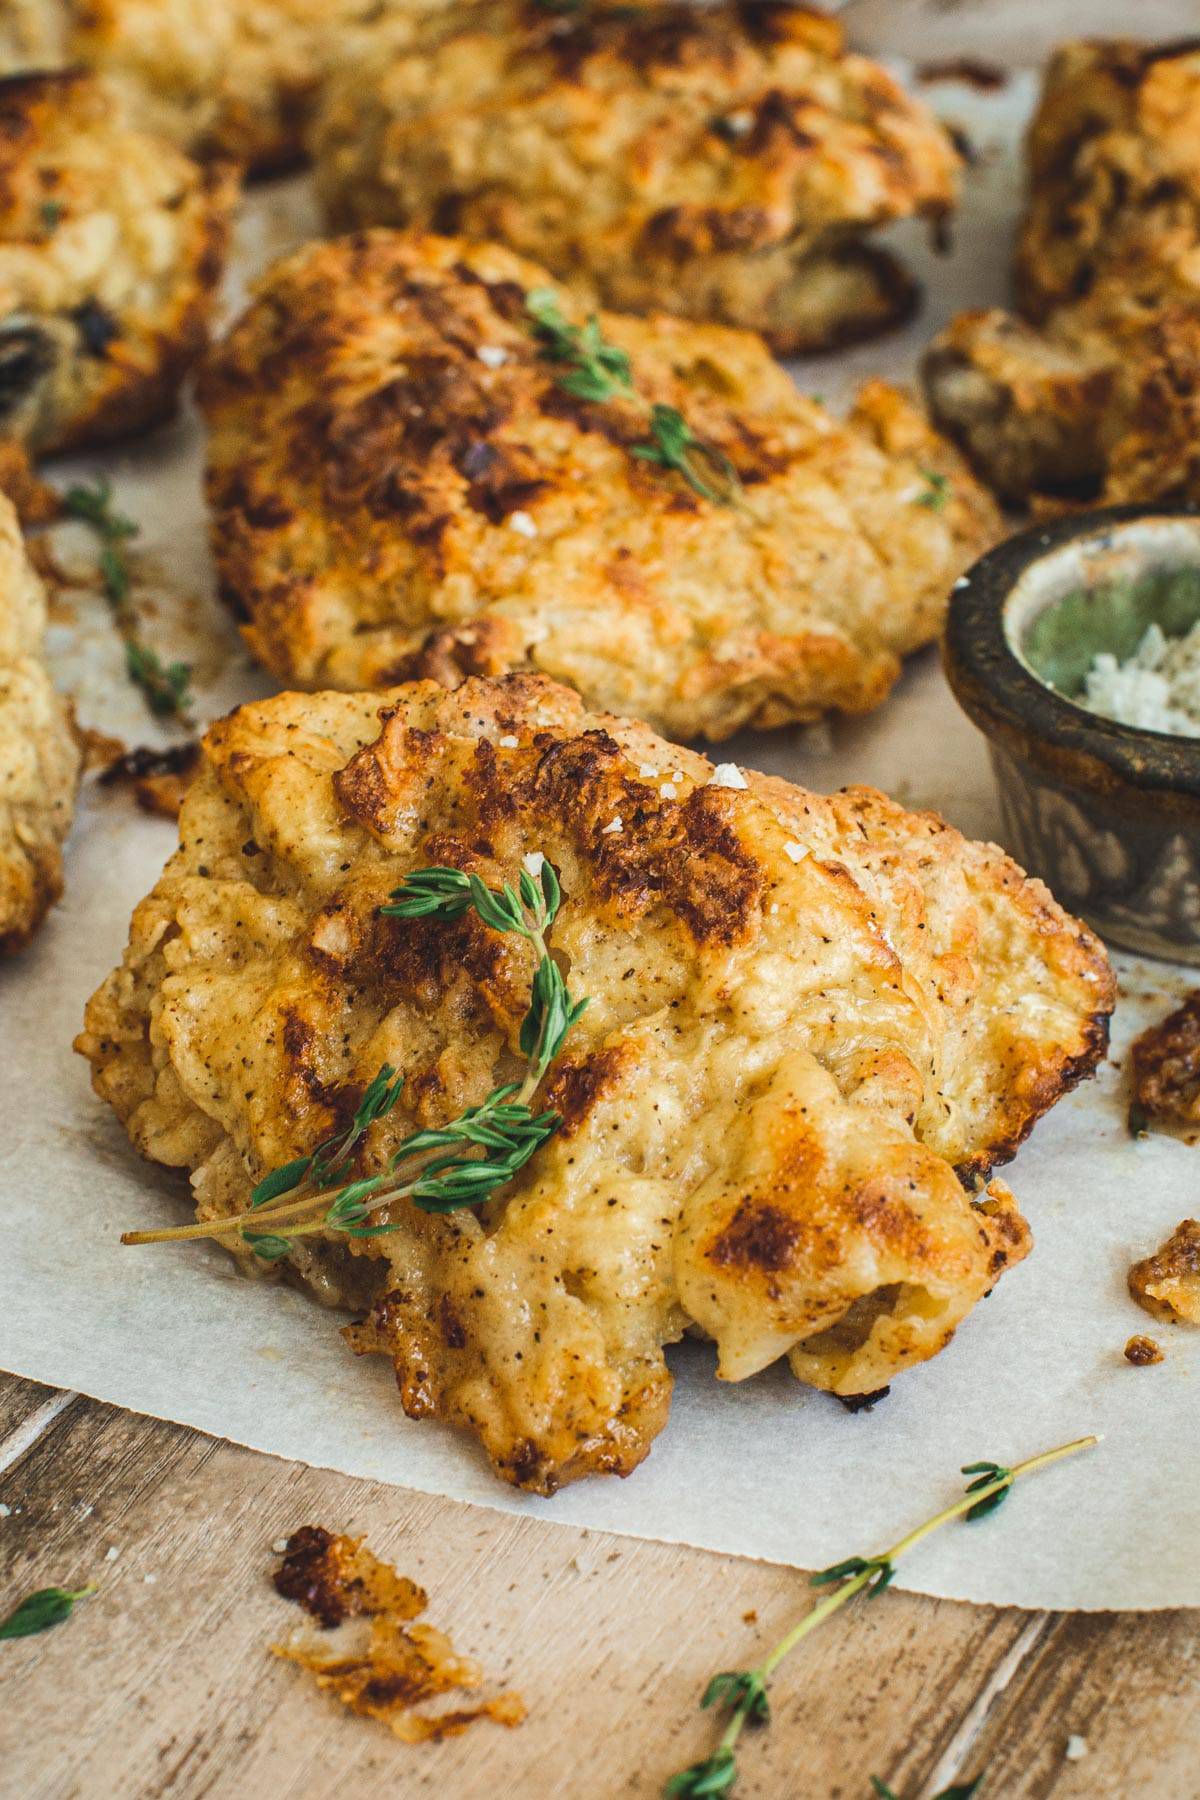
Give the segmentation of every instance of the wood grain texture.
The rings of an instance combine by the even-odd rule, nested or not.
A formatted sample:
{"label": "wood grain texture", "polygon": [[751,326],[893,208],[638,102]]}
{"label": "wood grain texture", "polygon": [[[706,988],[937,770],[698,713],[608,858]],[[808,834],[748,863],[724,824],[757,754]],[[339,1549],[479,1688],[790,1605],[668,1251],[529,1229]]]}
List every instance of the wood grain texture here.
{"label": "wood grain texture", "polygon": [[[809,1603],[806,1581],[794,1571],[501,1515],[274,1460],[176,1428],[76,1399],[0,1478],[9,1515],[0,1522],[0,1604],[48,1583],[102,1582],[70,1622],[44,1637],[3,1646],[4,1709],[0,1709],[0,1793],[38,1800],[268,1795],[449,1796],[483,1800],[567,1794],[578,1800],[657,1795],[666,1776],[713,1742],[696,1698],[714,1668],[745,1663]],[[973,1607],[893,1593],[831,1624],[781,1675],[771,1729],[746,1743],[738,1800],[869,1800],[869,1774],[880,1773],[906,1798],[987,1766],[989,1793],[1025,1799],[1147,1795],[1154,1800],[1195,1800],[1200,1759],[1200,1615],[1066,1617]],[[430,1617],[530,1703],[529,1722],[515,1733],[484,1724],[460,1740],[413,1749],[394,1743],[383,1728],[348,1717],[268,1649],[299,1617],[270,1587],[271,1542],[308,1521],[367,1535],[372,1547],[430,1590]],[[5,1418],[45,1408],[46,1390],[0,1381]],[[1089,1740],[1084,1763],[1063,1756],[1071,1732]]]}

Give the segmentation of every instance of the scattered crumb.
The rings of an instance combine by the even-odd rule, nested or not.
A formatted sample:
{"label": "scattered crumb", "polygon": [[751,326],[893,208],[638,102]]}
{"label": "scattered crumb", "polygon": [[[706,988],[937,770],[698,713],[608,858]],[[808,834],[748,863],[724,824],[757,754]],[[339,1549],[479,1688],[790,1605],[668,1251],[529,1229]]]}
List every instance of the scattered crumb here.
{"label": "scattered crumb", "polygon": [[1146,1121],[1153,1118],[1180,1124],[1200,1124],[1200,989],[1189,994],[1182,1005],[1155,1026],[1142,1033],[1131,1046],[1134,1097],[1130,1119],[1131,1131],[1143,1129]]}
{"label": "scattered crumb", "polygon": [[916,71],[917,80],[926,86],[946,82],[960,82],[979,91],[996,91],[1006,86],[1009,79],[1008,71],[1002,66],[972,57],[962,56],[923,63]]}
{"label": "scattered crumb", "polygon": [[322,1641],[312,1637],[273,1647],[273,1653],[312,1672],[320,1688],[330,1690],[351,1712],[386,1723],[400,1740],[413,1743],[458,1735],[479,1719],[488,1718],[513,1728],[527,1716],[524,1702],[516,1692],[503,1693],[490,1700],[438,1713],[419,1713],[415,1709],[422,1701],[456,1691],[473,1693],[484,1685],[483,1672],[474,1660],[458,1656],[447,1636],[430,1626],[413,1622],[428,1606],[425,1591],[365,1549],[361,1539],[337,1536],[318,1526],[305,1526],[289,1538],[273,1583],[280,1594],[299,1603],[324,1629],[337,1632],[336,1639]]}
{"label": "scattered crumb", "polygon": [[199,744],[188,742],[162,751],[141,746],[124,752],[108,764],[99,778],[102,786],[128,785],[139,807],[153,816],[177,819],[183,799],[198,767],[200,758]]}
{"label": "scattered crumb", "polygon": [[748,1625],[757,1624],[758,1616],[756,1609],[750,1609],[742,1613],[742,1622]]}
{"label": "scattered crumb", "polygon": [[1140,1306],[1162,1322],[1200,1324],[1200,1222],[1186,1218],[1158,1250],[1132,1267],[1128,1277],[1129,1292]]}
{"label": "scattered crumb", "polygon": [[849,1395],[839,1395],[835,1396],[844,1409],[851,1413],[857,1413],[861,1411],[869,1412],[890,1394],[890,1386],[885,1386],[871,1392]]}
{"label": "scattered crumb", "polygon": [[84,772],[89,773],[97,768],[106,771],[128,752],[123,740],[105,733],[95,728],[80,724],[75,721],[75,735],[82,752]]}
{"label": "scattered crumb", "polygon": [[46,525],[61,517],[62,501],[59,492],[38,477],[24,447],[13,439],[2,439],[0,443],[0,488],[12,502],[23,528]]}
{"label": "scattered crumb", "polygon": [[1136,1333],[1129,1338],[1125,1345],[1123,1354],[1126,1360],[1134,1366],[1142,1367],[1161,1363],[1164,1359],[1163,1351],[1155,1339]]}
{"label": "scattered crumb", "polygon": [[1088,1744],[1086,1738],[1077,1734],[1071,1734],[1067,1740],[1064,1752],[1066,1760],[1074,1762],[1082,1760],[1088,1753]]}

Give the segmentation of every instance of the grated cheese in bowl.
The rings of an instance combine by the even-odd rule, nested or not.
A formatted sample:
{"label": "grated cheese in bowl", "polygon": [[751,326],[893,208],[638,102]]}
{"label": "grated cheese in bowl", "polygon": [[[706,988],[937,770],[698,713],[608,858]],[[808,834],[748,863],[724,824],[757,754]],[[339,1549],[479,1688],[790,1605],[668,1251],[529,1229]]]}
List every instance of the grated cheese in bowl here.
{"label": "grated cheese in bowl", "polygon": [[1183,736],[1200,737],[1200,621],[1183,637],[1167,637],[1157,624],[1150,624],[1133,654],[1122,662],[1112,653],[1097,653],[1086,676],[1080,702],[1093,712],[1127,726]]}

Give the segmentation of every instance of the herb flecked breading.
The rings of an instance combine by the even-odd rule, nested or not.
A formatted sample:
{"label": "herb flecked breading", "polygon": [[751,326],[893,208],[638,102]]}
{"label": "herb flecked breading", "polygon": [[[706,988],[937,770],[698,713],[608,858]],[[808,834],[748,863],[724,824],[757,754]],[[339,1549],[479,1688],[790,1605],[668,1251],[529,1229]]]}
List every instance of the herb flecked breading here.
{"label": "herb flecked breading", "polygon": [[[942,1348],[976,1302],[1028,1248],[1028,1231],[1003,1183],[981,1184],[1052,1102],[1102,1056],[1113,982],[1099,945],[1000,854],[862,788],[824,799],[746,770],[741,783],[639,725],[587,712],[573,693],[538,677],[445,690],[426,682],[378,694],[277,695],[213,725],[180,818],[181,848],[135,915],[127,958],[91,1001],[81,1042],[97,1086],[147,1156],[191,1170],[201,1233],[250,1213],[255,1187],[277,1170],[268,1198],[283,1205],[313,1154],[348,1182],[370,1181],[413,1136],[458,1163],[464,1146],[437,1137],[558,1051],[525,1103],[556,1126],[502,1187],[445,1213],[389,1204],[378,1237],[321,1229],[294,1238],[283,1261],[303,1282],[358,1312],[351,1345],[391,1359],[407,1411],[468,1426],[506,1479],[543,1493],[590,1471],[627,1472],[666,1422],[672,1384],[662,1350],[693,1323],[715,1340],[722,1378],[742,1380],[786,1355],[799,1379],[841,1394],[870,1393]],[[562,983],[529,1026],[541,946],[515,929],[505,882],[532,930],[531,900],[556,905],[548,946]],[[263,1267],[252,1246],[230,1244],[247,1267]]]}

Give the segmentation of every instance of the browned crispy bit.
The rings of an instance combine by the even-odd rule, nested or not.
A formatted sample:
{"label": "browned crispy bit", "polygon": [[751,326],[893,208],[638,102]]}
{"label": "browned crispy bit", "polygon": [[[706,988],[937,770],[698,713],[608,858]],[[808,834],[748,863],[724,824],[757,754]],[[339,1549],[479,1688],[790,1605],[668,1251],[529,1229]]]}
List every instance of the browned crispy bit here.
{"label": "browned crispy bit", "polygon": [[1134,1118],[1145,1117],[1186,1124],[1200,1122],[1200,990],[1196,990],[1166,1019],[1141,1034],[1131,1046],[1134,1087]]}
{"label": "browned crispy bit", "polygon": [[1161,1363],[1164,1359],[1163,1351],[1155,1339],[1142,1334],[1135,1334],[1128,1339],[1124,1348],[1124,1357],[1131,1365],[1141,1367]]}
{"label": "browned crispy bit", "polygon": [[1129,1292],[1141,1307],[1163,1322],[1200,1325],[1200,1222],[1185,1218],[1158,1250],[1132,1267],[1128,1279]]}
{"label": "browned crispy bit", "polygon": [[62,500],[57,490],[39,478],[24,445],[12,439],[0,438],[0,489],[12,501],[24,530],[52,523],[62,515]]}
{"label": "browned crispy bit", "polygon": [[417,1743],[460,1734],[478,1719],[488,1718],[511,1727],[522,1723],[527,1711],[519,1694],[511,1691],[471,1705],[433,1713],[415,1712],[420,1703],[456,1691],[472,1693],[484,1686],[484,1675],[475,1660],[457,1655],[448,1636],[429,1625],[411,1623],[428,1605],[425,1591],[374,1556],[359,1539],[333,1534],[319,1526],[304,1526],[288,1539],[283,1559],[273,1578],[279,1594],[297,1602],[328,1631],[340,1627],[336,1640],[307,1639],[273,1647],[273,1653],[306,1669],[354,1713],[384,1722],[402,1742]]}
{"label": "browned crispy bit", "polygon": [[198,742],[190,741],[164,750],[158,750],[143,746],[121,751],[104,769],[99,781],[105,786],[128,785],[140,807],[154,816],[177,819],[184,796],[198,766],[200,753]]}

